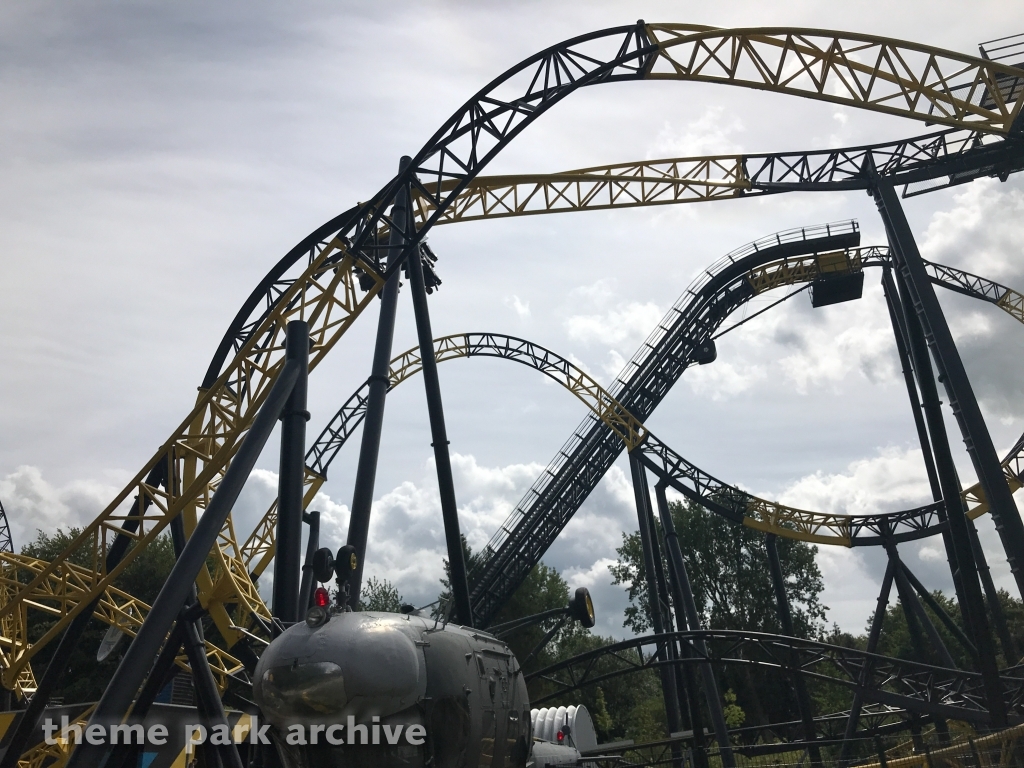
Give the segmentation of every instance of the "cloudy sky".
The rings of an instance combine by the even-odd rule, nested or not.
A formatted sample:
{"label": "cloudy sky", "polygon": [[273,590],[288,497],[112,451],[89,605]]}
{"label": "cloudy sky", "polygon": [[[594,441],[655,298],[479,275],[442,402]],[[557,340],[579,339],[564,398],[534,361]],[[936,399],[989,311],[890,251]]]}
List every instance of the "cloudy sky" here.
{"label": "cloudy sky", "polygon": [[[789,25],[869,32],[974,53],[978,42],[1024,30],[1024,8],[1004,2],[929,3],[445,2],[364,3],[8,2],[0,6],[0,488],[18,547],[42,530],[90,521],[187,414],[218,340],[243,299],[272,264],[313,228],[376,191],[467,97],[514,63],[565,37],[641,19],[732,26]],[[928,491],[877,275],[869,273],[863,300],[814,311],[803,294],[722,339],[717,363],[686,373],[650,422],[653,431],[699,465],[754,492],[804,508],[856,512],[899,508],[928,501]],[[523,336],[576,359],[606,384],[703,266],[746,242],[789,227],[858,218],[867,244],[884,243],[875,207],[863,192],[784,196],[675,207],[525,218],[436,228],[430,238],[444,285],[430,300],[435,334],[489,330]],[[613,162],[725,152],[814,149],[896,139],[926,132],[921,124],[825,104],[718,86],[664,82],[608,85],[575,94],[524,132],[488,172],[546,172]],[[485,542],[585,413],[575,398],[529,371],[493,359],[450,362],[440,367],[462,525],[475,547]],[[434,598],[444,544],[422,387],[415,378],[389,398],[366,572],[391,579],[409,601],[426,602]],[[905,207],[925,255],[1024,289],[1024,185],[984,181],[912,199]],[[1001,453],[1021,434],[1024,329],[994,307],[943,293],[942,300]],[[624,598],[606,571],[622,532],[636,529],[628,476],[619,463],[544,559],[595,594],[602,632],[620,635]],[[863,627],[884,568],[879,553],[822,548],[829,619],[855,632]],[[369,373],[376,310],[364,316],[311,379],[311,438]],[[329,544],[344,541],[358,440],[340,453],[319,500]],[[236,529],[248,532],[274,494],[276,454],[270,447],[236,509]],[[934,542],[907,547],[906,557],[928,586],[949,588],[942,555]],[[415,344],[411,308],[403,292],[395,352]],[[984,540],[1000,583],[1013,589],[988,520]],[[951,435],[965,481],[974,478],[958,435]]]}

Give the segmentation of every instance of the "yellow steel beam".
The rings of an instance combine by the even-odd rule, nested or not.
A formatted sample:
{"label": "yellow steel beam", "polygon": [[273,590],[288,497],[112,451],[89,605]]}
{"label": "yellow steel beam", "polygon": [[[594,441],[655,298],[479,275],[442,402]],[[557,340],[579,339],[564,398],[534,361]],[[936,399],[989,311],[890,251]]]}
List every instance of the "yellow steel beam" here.
{"label": "yellow steel beam", "polygon": [[1021,76],[1020,70],[1004,64],[930,46],[876,36],[817,29],[777,27],[726,29],[684,24],[648,24],[647,32],[660,49],[647,80],[681,80],[727,84],[809,98],[926,122],[1007,135],[1021,112],[1022,100],[1007,86]]}
{"label": "yellow steel beam", "polygon": [[[16,570],[10,601],[0,607],[0,621],[72,588],[62,616],[33,644],[25,637],[0,651],[4,687],[13,689],[20,673],[39,650],[60,634],[83,608],[106,591],[134,558],[179,514],[194,522],[210,500],[224,472],[284,362],[284,333],[288,321],[304,318],[309,324],[313,343],[309,368],[314,369],[378,292],[382,284],[374,271],[345,251],[345,245],[335,239],[321,251],[286,292],[210,389],[200,393],[195,409],[138,474],[58,558],[36,570],[20,563],[8,553],[0,553],[0,561]],[[231,589],[221,590],[244,611],[270,617],[237,552],[218,546],[214,552],[219,580],[227,579]],[[245,636],[246,630],[231,618],[225,605],[212,588],[217,584],[212,573],[206,589],[200,597],[229,645]],[[117,567],[107,571],[104,563],[108,548],[127,518],[136,519],[135,543]],[[144,481],[159,461],[168,461],[171,456],[168,488],[151,487]],[[372,287],[365,292],[360,287],[355,269],[375,276]],[[231,544],[234,535],[227,526],[219,544]],[[152,502],[147,510],[142,504],[145,498]]]}
{"label": "yellow steel beam", "polygon": [[[689,158],[667,159],[605,165],[551,174],[484,176],[471,181],[435,225],[482,219],[564,212],[700,202],[739,196],[751,188],[740,154]],[[414,212],[419,223],[425,221],[435,210],[428,197],[414,189]],[[425,186],[434,194],[454,188],[454,181]]]}
{"label": "yellow steel beam", "polygon": [[[850,545],[850,520],[848,516],[797,509],[751,496],[743,523],[756,529],[819,544]],[[755,295],[780,287],[810,282],[820,275],[861,271],[866,259],[883,257],[888,250],[874,246],[780,259],[751,270],[746,277]],[[576,395],[623,440],[629,451],[646,437],[647,429],[595,381],[576,368],[555,379]],[[250,572],[259,575],[269,564],[275,555],[276,499],[241,549]],[[393,358],[390,364],[389,381],[392,388],[419,372],[422,366],[419,348],[415,347]],[[469,353],[469,342],[465,333],[434,340],[435,355],[438,362],[466,357]],[[1024,296],[1007,288],[996,305],[1024,324]],[[989,510],[978,483],[962,491],[971,517],[978,518]],[[1005,459],[1002,465],[1012,491],[1022,486],[1012,468],[1015,462],[1024,461],[1023,452]],[[324,478],[306,468],[305,504],[309,503],[324,482]]]}

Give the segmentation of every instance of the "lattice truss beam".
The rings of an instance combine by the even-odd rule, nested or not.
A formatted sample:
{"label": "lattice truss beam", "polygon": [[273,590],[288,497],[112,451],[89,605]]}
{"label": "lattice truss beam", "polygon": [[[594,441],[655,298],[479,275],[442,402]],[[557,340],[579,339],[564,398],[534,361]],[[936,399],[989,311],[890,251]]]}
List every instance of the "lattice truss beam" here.
{"label": "lattice truss beam", "polygon": [[[466,184],[435,223],[439,225],[473,220],[564,212],[678,204],[798,190],[865,188],[871,182],[863,170],[869,155],[879,174],[909,183],[948,175],[951,183],[961,183],[983,175],[1000,175],[1019,168],[1024,161],[1024,141],[996,139],[978,131],[952,129],[886,144],[810,152],[723,155],[651,160],[596,166],[549,174],[481,176]],[[418,221],[425,222],[435,214],[434,200],[457,185],[454,181],[430,189],[431,195],[414,190],[414,210]]]}
{"label": "lattice truss beam", "polygon": [[[1021,106],[999,89],[1018,72],[1002,65],[912,44],[861,36],[800,30],[726,30],[640,23],[585,35],[554,45],[518,64],[475,95],[445,123],[415,157],[408,168],[357,209],[328,247],[313,246],[311,262],[302,278],[266,290],[270,307],[254,318],[252,330],[214,386],[201,393],[194,411],[133,480],[58,560],[37,568],[11,563],[20,573],[11,583],[28,582],[0,607],[0,626],[16,623],[11,636],[25,633],[19,618],[23,601],[44,600],[53,591],[44,584],[76,579],[66,564],[71,555],[94,573],[80,589],[80,598],[37,644],[15,643],[0,652],[4,685],[12,687],[36,650],[52,640],[88,601],[99,596],[134,557],[180,513],[191,530],[206,504],[281,363],[282,322],[293,317],[331,317],[334,324],[314,333],[319,343],[310,360],[313,366],[361,311],[381,284],[373,265],[385,263],[393,270],[495,155],[537,117],[580,86],[648,78],[714,81],[772,90],[1004,136],[1014,130]],[[230,522],[222,534],[212,571],[205,570],[199,580],[201,599],[230,643],[252,634],[229,615],[223,599],[227,595],[249,614],[266,618],[267,611],[243,569]],[[387,227],[386,208],[404,186],[411,185],[432,211],[418,229],[412,222],[402,254],[395,254],[381,234]],[[126,558],[107,574],[104,561],[112,540],[120,533],[136,542]],[[368,260],[360,271],[371,280],[364,294],[352,277],[350,252]],[[165,461],[167,482],[162,488],[146,480]]]}
{"label": "lattice truss beam", "polygon": [[[858,542],[875,543],[884,532],[898,540],[930,535],[939,531],[938,503],[882,515],[849,516],[795,509],[753,496],[702,471],[655,437],[610,394],[593,379],[560,356],[532,342],[500,334],[470,333],[437,338],[433,345],[437,362],[472,357],[495,357],[524,364],[549,376],[578,397],[597,419],[609,427],[629,451],[639,446],[646,464],[663,479],[733,519],[754,528],[817,543],[850,546]],[[755,295],[780,287],[809,282],[820,275],[889,264],[888,249],[866,248],[779,260],[750,271],[745,277]],[[305,500],[307,506],[325,481],[331,462],[364,418],[369,385],[364,384],[345,402],[306,453]],[[947,288],[995,304],[1024,324],[1024,296],[993,281],[932,262],[926,266],[934,282]],[[275,555],[276,499],[241,549],[243,561],[255,576],[263,572]],[[412,348],[392,359],[389,376],[389,391],[422,370],[419,348]],[[1003,462],[1008,481],[1017,489],[1024,470],[1024,436]],[[978,517],[989,510],[977,484],[963,491],[972,517]]]}
{"label": "lattice truss beam", "polygon": [[[606,680],[668,664],[705,662],[750,665],[777,670],[788,675],[796,672],[807,678],[822,680],[861,692],[866,700],[903,708],[912,711],[980,723],[989,721],[980,673],[938,667],[787,636],[737,631],[708,630],[695,632],[685,631],[630,639],[582,654],[527,675],[528,682],[544,682],[544,693],[532,703],[539,705],[587,686],[599,685]],[[1024,673],[1019,666],[1003,671],[1001,681],[1008,709],[1024,707]],[[680,660],[668,661],[667,645],[681,643],[687,650]],[[698,638],[705,641],[706,653],[700,652]]]}
{"label": "lattice truss beam", "polygon": [[882,37],[824,30],[777,27],[726,29],[680,24],[647,24],[649,38],[658,45],[658,57],[645,79],[687,80],[728,84],[806,97],[919,120],[1006,135],[1019,126],[1017,122],[1022,106],[1018,90],[1012,86],[1021,76],[1021,71],[1011,66],[950,51]]}
{"label": "lattice truss beam", "polygon": [[[49,564],[0,552],[5,584],[13,596],[0,610],[6,633],[0,651],[4,687],[16,689],[20,675],[37,651],[63,632],[69,622],[95,598],[105,594],[112,607],[117,601],[111,583],[177,515],[182,515],[189,533],[212,497],[229,462],[284,363],[285,326],[292,319],[307,320],[313,345],[310,355],[311,370],[328,353],[384,284],[374,268],[348,253],[343,242],[335,240],[316,250],[301,275],[282,291],[279,299],[212,387],[200,393],[195,409],[135,478],[79,536],[61,556]],[[215,565],[199,576],[200,599],[230,646],[245,637],[264,643],[270,639],[231,616],[226,598],[235,603],[237,612],[270,621],[270,615],[241,560],[229,520],[213,553]],[[28,641],[27,611],[38,609],[59,617],[37,642]],[[117,566],[107,571],[105,560],[110,545],[117,535],[129,535],[135,543]],[[160,462],[168,462],[167,482],[163,488],[146,482],[152,471]],[[115,621],[125,620],[125,629],[139,617],[130,612],[117,615]],[[360,287],[359,275],[371,278],[367,290]]]}

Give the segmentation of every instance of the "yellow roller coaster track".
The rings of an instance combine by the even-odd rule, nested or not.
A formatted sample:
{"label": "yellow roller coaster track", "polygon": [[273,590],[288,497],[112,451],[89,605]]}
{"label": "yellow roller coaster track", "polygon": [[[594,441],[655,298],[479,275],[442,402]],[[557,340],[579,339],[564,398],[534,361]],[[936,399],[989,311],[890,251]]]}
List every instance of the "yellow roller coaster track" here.
{"label": "yellow roller coaster track", "polygon": [[[72,554],[93,569],[80,586],[78,601],[68,601],[65,613],[37,643],[0,646],[3,686],[16,689],[34,653],[59,634],[87,603],[101,595],[120,571],[178,514],[182,514],[189,533],[208,502],[281,363],[281,337],[286,320],[301,317],[311,321],[317,345],[311,357],[311,367],[327,353],[380,288],[379,278],[365,294],[350,273],[356,262],[346,254],[342,269],[318,270],[327,253],[344,246],[336,240],[318,254],[304,273],[293,283],[212,388],[201,393],[193,413],[117,497],[59,558],[48,564],[0,561],[18,573],[9,583],[28,584],[0,596],[0,627],[8,637],[24,636],[23,606],[59,591],[56,585],[79,578],[66,563]],[[816,99],[918,120],[1003,135],[1018,127],[1022,99],[1008,100],[1003,85],[1020,74],[1012,67],[944,50],[872,36],[791,28],[719,29],[689,25],[651,24],[645,30],[659,48],[644,77],[722,83]],[[224,604],[238,604],[240,614],[269,615],[247,574],[230,520],[216,549],[213,573],[205,569],[199,578],[200,598],[229,644],[250,634],[242,621],[234,621]],[[744,187],[740,170],[723,159],[704,158],[693,161],[672,161],[694,197],[708,200],[734,194]],[[107,549],[125,521],[138,521],[134,547],[119,565],[107,573],[104,562]],[[150,472],[161,461],[169,462],[169,491],[145,483]],[[661,173],[645,165],[637,177],[642,185]],[[472,186],[466,191],[464,210],[471,210]],[[640,205],[662,202],[640,193]],[[376,274],[364,264],[365,274]]]}
{"label": "yellow roller coaster track", "polygon": [[[773,501],[750,497],[745,524],[767,532],[817,543],[850,546],[849,517],[790,508]],[[747,274],[747,279],[756,295],[784,286],[810,282],[822,274],[862,270],[863,256],[880,253],[883,249],[865,247],[846,251],[786,258],[760,266]],[[554,378],[579,397],[593,413],[613,430],[630,450],[644,440],[648,430],[605,390],[584,372],[574,369],[558,373]],[[276,499],[241,548],[241,557],[255,576],[261,574],[273,559],[275,551]],[[389,378],[392,388],[419,372],[421,368],[419,348],[413,348],[393,358]],[[470,349],[465,333],[435,339],[435,354],[439,362],[466,357]],[[1024,295],[1008,288],[996,305],[1024,325]],[[964,490],[963,495],[973,519],[989,511],[979,485],[975,484]],[[307,468],[305,476],[305,505],[310,504],[326,479]],[[1021,486],[1010,465],[1018,458],[1012,455],[1003,462],[1004,471],[1012,490]]]}
{"label": "yellow roller coaster track", "polygon": [[[12,599],[0,608],[0,619],[13,618],[14,630],[0,650],[4,687],[15,689],[21,672],[37,652],[60,633],[83,608],[110,588],[115,577],[180,513],[189,529],[211,498],[228,463],[284,362],[284,331],[289,320],[304,319],[309,323],[313,347],[310,354],[310,369],[316,367],[383,285],[376,272],[344,251],[344,245],[335,240],[325,247],[288,289],[212,387],[200,393],[197,404],[189,416],[132,481],[90,525],[86,527],[67,550],[51,563],[20,561],[3,552],[0,561],[14,571]],[[217,557],[220,574],[203,574],[199,582],[201,600],[229,645],[252,633],[230,616],[222,599],[229,594],[243,611],[271,618],[236,551],[227,549],[235,535],[229,530],[213,553]],[[61,615],[38,641],[29,644],[24,620],[28,606],[51,605],[55,599],[61,600]],[[114,569],[105,570],[106,551],[128,517],[138,520],[134,546]],[[154,465],[174,457],[171,477],[182,479],[168,483],[170,491],[145,483]],[[374,277],[372,288],[362,290],[355,270]],[[87,564],[77,569],[71,562]],[[144,508],[141,499],[153,502]]]}

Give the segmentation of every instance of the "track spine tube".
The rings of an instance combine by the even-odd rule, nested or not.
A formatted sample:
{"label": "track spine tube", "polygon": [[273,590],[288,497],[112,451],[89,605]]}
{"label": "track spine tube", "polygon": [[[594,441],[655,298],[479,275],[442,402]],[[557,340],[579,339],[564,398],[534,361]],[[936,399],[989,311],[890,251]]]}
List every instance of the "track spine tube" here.
{"label": "track spine tube", "polygon": [[[662,604],[655,551],[654,538],[656,534],[651,525],[650,496],[645,470],[635,453],[630,453],[629,459],[644,561],[644,573],[647,589],[651,621],[656,635],[666,635],[666,628],[662,611]],[[680,705],[674,680],[673,665],[664,664],[659,667],[663,696],[668,724],[669,734],[681,730]],[[659,645],[658,654],[664,662],[674,661],[669,643]]]}
{"label": "track spine tube", "polygon": [[469,596],[466,567],[459,521],[443,407],[421,259],[416,249],[409,257],[407,263],[409,280],[418,338],[431,433],[448,554],[449,582],[456,620],[464,625],[472,627],[475,623]]}
{"label": "track spine tube", "polygon": [[300,619],[299,593],[300,589],[302,532],[305,441],[306,423],[309,418],[307,406],[308,372],[310,340],[308,323],[302,319],[288,322],[286,330],[286,361],[297,365],[298,375],[281,414],[277,532],[272,604],[274,615],[287,625]]}
{"label": "track spine tube", "polygon": [[[353,491],[353,498],[346,544],[354,546],[357,559],[356,569],[350,578],[350,592],[349,605],[354,611],[358,609],[365,558],[387,391],[400,284],[400,271],[396,270],[388,278],[381,292],[380,308],[371,373],[367,383],[368,391],[360,448]],[[391,214],[392,225],[389,234],[388,267],[405,242],[405,231],[410,217],[408,188],[396,195]],[[399,173],[403,173],[411,161],[407,155],[400,158]]]}
{"label": "track spine tube", "polygon": [[[777,547],[777,535],[769,533],[765,537],[765,547],[776,600],[778,617],[784,634],[791,637],[795,636],[791,608],[786,590],[786,584]],[[808,743],[808,750],[812,766],[822,766],[821,751],[816,743],[816,733],[814,723],[814,708],[804,680],[796,670],[799,669],[799,654],[793,651],[790,662],[793,671],[791,678],[795,691],[805,739]]]}
{"label": "track spine tube", "polygon": [[[669,506],[665,502],[665,496],[663,492],[658,495],[659,505],[659,512],[666,539],[666,545],[677,576],[686,616],[690,631],[700,631],[701,625],[681,549]],[[701,666],[705,694],[723,765],[727,768],[735,768],[735,759],[730,746],[728,732],[723,713],[719,691],[704,639],[700,638],[693,641],[698,654],[706,660]]]}
{"label": "track spine tube", "polygon": [[[194,586],[194,581],[215,543],[222,527],[270,435],[299,374],[298,361],[288,361],[282,369],[209,504],[163,585],[137,635],[129,646],[90,718],[90,724],[108,725],[122,721],[176,618]],[[105,763],[110,754],[110,745],[91,745],[86,742],[80,745],[71,753],[66,764],[67,768],[98,768]]]}
{"label": "track spine tube", "polygon": [[[926,369],[927,353],[919,342],[922,335],[932,348],[954,412],[981,483],[1019,588],[1024,574],[1020,569],[1020,554],[1024,552],[1024,530],[962,363],[895,190],[891,185],[876,178],[873,192],[908,292],[903,303],[907,309],[914,361],[919,374]],[[935,409],[928,408],[926,413],[939,477],[953,540],[973,638],[978,653],[992,727],[1004,727],[1007,721],[1006,708],[968,531],[955,469],[944,426],[935,423]],[[930,377],[919,375],[919,383],[924,386]],[[999,476],[992,477],[992,465]]]}
{"label": "track spine tube", "polygon": [[[693,732],[696,768],[708,768],[708,760],[698,687],[690,664],[683,664],[681,672],[685,688],[685,693],[691,720],[690,724]],[[673,559],[668,556],[669,578],[676,617],[677,629],[682,630],[689,628],[684,606],[685,602],[680,584],[680,579]],[[655,487],[656,502],[659,510],[659,515],[663,518],[668,508],[664,482],[659,482]],[[693,657],[691,644],[683,641],[680,645],[681,656],[685,659]],[[669,550],[669,533],[663,523],[662,527],[666,543],[666,550]],[[673,528],[671,535],[678,546],[678,539]],[[677,686],[679,676],[677,673]]]}

